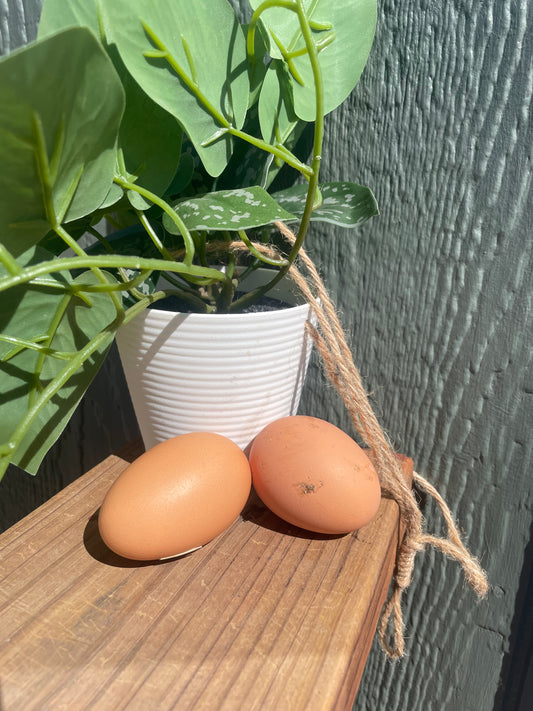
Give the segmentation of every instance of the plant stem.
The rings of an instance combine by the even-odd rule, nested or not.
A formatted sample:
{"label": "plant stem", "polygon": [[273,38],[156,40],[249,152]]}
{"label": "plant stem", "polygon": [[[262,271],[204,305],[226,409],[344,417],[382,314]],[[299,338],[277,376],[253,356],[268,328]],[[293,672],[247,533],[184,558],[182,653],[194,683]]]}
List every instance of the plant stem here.
{"label": "plant stem", "polygon": [[[63,143],[63,124],[60,126],[55,145],[51,163],[49,163],[42,120],[40,115],[35,110],[32,114],[32,130],[35,143],[34,152],[42,192],[43,204],[48,222],[57,235],[80,257],[87,256],[85,252],[63,227],[61,223],[71,203],[80,180],[83,170],[81,166],[65,192],[60,209],[56,211],[53,199],[53,185],[57,176],[57,171]],[[110,297],[119,316],[123,313],[122,302],[118,294],[111,293]],[[102,283],[109,283],[106,277],[97,266],[91,268],[98,280]]]}
{"label": "plant stem", "polygon": [[[46,337],[44,344],[49,349],[54,337],[72,298],[71,293],[63,296],[59,303],[47,330]],[[30,408],[36,397],[38,392],[42,390],[42,386],[40,380],[41,373],[46,360],[47,354],[44,352],[40,352],[32,374],[32,383],[28,393],[28,401]]]}
{"label": "plant stem", "polygon": [[315,97],[316,113],[314,135],[312,168],[313,174],[309,182],[306,203],[296,240],[288,258],[289,264],[293,262],[302,245],[309,226],[318,184],[324,131],[324,95],[322,74],[318,58],[318,51],[313,40],[311,27],[305,9],[303,0],[296,0],[298,7],[298,13],[302,32],[308,49],[313,75],[315,87]]}
{"label": "plant stem", "polygon": [[[88,256],[87,254],[61,225],[59,224],[54,226],[54,230],[73,251],[81,258]],[[104,289],[104,291],[109,291],[109,295],[112,301],[118,315],[123,313],[122,301],[119,295],[115,293],[113,289]],[[91,267],[91,269],[100,283],[106,286],[111,284],[98,266],[96,267]]]}
{"label": "plant stem", "polygon": [[109,225],[114,229],[118,231],[119,230],[121,230],[123,226],[114,218],[112,214],[108,213],[104,214],[104,218]]}
{"label": "plant stem", "polygon": [[262,262],[272,266],[280,267],[280,268],[288,265],[288,262],[286,260],[274,259],[267,256],[263,254],[255,247],[246,234],[243,230],[239,230],[238,233],[241,239],[248,249],[250,253]]}
{"label": "plant stem", "polygon": [[173,257],[162,243],[146,216],[141,210],[136,210],[137,216],[147,233],[150,237],[153,243],[160,253],[165,260],[173,261]]}
{"label": "plant stem", "polygon": [[[170,262],[160,259],[134,257],[119,255],[100,255],[96,256],[86,255],[82,257],[68,257],[50,260],[34,266],[24,268],[19,274],[0,278],[0,292],[21,284],[27,283],[40,276],[61,271],[80,268],[92,268],[97,267],[113,269],[123,267],[139,271],[146,270],[175,272],[179,274],[184,274],[196,277],[202,277],[216,281],[223,281],[226,275],[215,269],[189,265],[179,262]],[[115,289],[115,285],[109,284],[109,290]]]}
{"label": "plant stem", "polygon": [[13,276],[21,272],[21,268],[14,258],[4,245],[0,244],[0,261],[5,267],[9,274]]}
{"label": "plant stem", "polygon": [[[161,290],[148,295],[140,302],[130,307],[126,312],[123,323],[126,324],[134,318],[145,309],[152,304],[169,296],[177,295],[184,299],[193,303],[193,299],[186,298],[188,295],[184,296],[177,290]],[[202,301],[202,311],[207,312],[211,311],[209,305]]]}
{"label": "plant stem", "polygon": [[113,254],[115,253],[108,240],[102,235],[92,226],[87,226],[87,232],[94,236],[109,254]]}
{"label": "plant stem", "polygon": [[163,290],[166,296],[174,295],[187,302],[196,308],[196,310],[203,313],[210,311],[210,306],[208,302],[199,296],[195,290],[182,284],[176,279],[167,274],[163,275],[167,281],[175,287],[175,289],[165,289]]}
{"label": "plant stem", "polygon": [[234,136],[240,138],[254,146],[279,158],[291,167],[297,170],[307,178],[311,178],[313,173],[313,168],[302,162],[290,151],[282,145],[270,144],[263,140],[255,137],[241,130],[230,127],[227,131]]}
{"label": "plant stem", "polygon": [[[118,271],[125,289],[135,298],[139,300],[144,299],[144,294],[140,293],[136,288],[136,286],[142,283],[151,275],[152,271],[148,270],[143,271],[139,276],[130,280],[123,268],[119,268]],[[108,254],[116,254],[115,250],[113,249],[108,240],[104,237],[93,227],[88,227],[87,231],[98,239]],[[94,290],[94,284],[91,289]]]}
{"label": "plant stem", "polygon": [[155,194],[119,176],[114,176],[114,182],[121,186],[125,190],[130,190],[137,193],[162,209],[177,226],[183,238],[185,246],[185,252],[184,263],[188,266],[192,265],[195,249],[193,240],[187,227],[179,215],[172,209],[168,203]]}
{"label": "plant stem", "polygon": [[270,8],[283,8],[294,12],[298,12],[297,6],[295,0],[266,0],[254,11],[248,27],[247,42],[247,52],[249,56],[254,56],[254,47],[255,33],[258,22],[262,13]]}
{"label": "plant stem", "polygon": [[[286,263],[269,283],[250,292],[233,303],[231,308],[239,309],[274,287],[287,273],[291,265],[295,260],[307,234],[313,210],[319,177],[324,130],[324,95],[322,74],[318,58],[318,51],[314,42],[309,18],[307,15],[303,0],[295,0],[301,29],[307,48],[314,78],[316,114],[314,133],[312,166],[312,174],[309,178],[308,188],[305,206],[295,242],[290,251]],[[275,0],[267,0],[258,9],[254,15],[267,6],[275,6]]]}
{"label": "plant stem", "polygon": [[106,285],[102,284],[85,284],[81,283],[75,284],[71,284],[71,288],[70,290],[78,295],[78,292],[92,293],[96,292],[100,293],[130,291],[135,290],[136,287],[144,282],[151,275],[153,270],[143,270],[141,273],[129,279],[121,274],[123,281],[110,283]]}
{"label": "plant stem", "polygon": [[70,352],[58,351],[35,341],[30,341],[16,337],[0,334],[0,341],[16,346],[12,351],[2,357],[1,362],[6,362],[23,350],[28,349],[44,353],[46,355],[62,360],[70,360],[75,352]]}

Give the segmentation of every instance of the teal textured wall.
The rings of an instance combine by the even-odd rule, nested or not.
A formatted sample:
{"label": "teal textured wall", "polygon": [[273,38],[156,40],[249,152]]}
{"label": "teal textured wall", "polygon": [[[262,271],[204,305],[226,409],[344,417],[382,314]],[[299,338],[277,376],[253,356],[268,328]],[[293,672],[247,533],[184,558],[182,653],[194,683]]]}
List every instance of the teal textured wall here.
{"label": "teal textured wall", "polygon": [[[531,532],[533,501],[531,424],[533,420],[532,317],[532,249],[531,125],[533,5],[525,0],[457,0],[441,3],[430,0],[381,0],[376,43],[367,70],[350,100],[330,117],[325,146],[324,179],[356,179],[374,188],[382,213],[356,233],[315,228],[308,245],[338,305],[358,364],[381,422],[399,450],[414,458],[417,470],[437,486],[457,516],[470,547],[487,569],[493,587],[487,600],[477,605],[456,564],[430,551],[418,558],[413,584],[405,599],[406,658],[391,664],[374,644],[354,708],[364,711],[524,711],[528,658],[533,624],[526,597],[533,592]],[[0,503],[6,520],[17,511],[30,508],[136,432],[115,357],[110,361],[35,482],[14,471],[0,488]],[[0,51],[5,52],[34,36],[40,0],[0,0]],[[351,430],[346,413],[315,362],[306,386],[302,409]],[[442,532],[438,511],[421,496],[421,505],[431,531]],[[114,409],[107,407],[109,390]]]}
{"label": "teal textured wall", "polygon": [[[531,574],[530,528],[532,517],[532,322],[531,175],[532,5],[526,2],[401,2],[381,1],[378,34],[369,67],[349,103],[332,116],[325,149],[327,178],[344,179],[355,176],[375,189],[382,215],[354,235],[331,231],[315,232],[309,244],[343,315],[358,364],[383,425],[399,449],[414,458],[417,470],[437,486],[457,515],[472,551],[482,559],[493,587],[488,599],[477,606],[456,565],[431,552],[419,557],[413,584],[405,601],[406,659],[392,665],[374,645],[355,707],[364,711],[483,711],[518,708],[528,652],[531,648],[531,620],[522,606]],[[305,403],[307,410],[349,426],[333,391],[317,377],[311,379]],[[430,528],[439,532],[442,524],[434,507],[421,502]]]}

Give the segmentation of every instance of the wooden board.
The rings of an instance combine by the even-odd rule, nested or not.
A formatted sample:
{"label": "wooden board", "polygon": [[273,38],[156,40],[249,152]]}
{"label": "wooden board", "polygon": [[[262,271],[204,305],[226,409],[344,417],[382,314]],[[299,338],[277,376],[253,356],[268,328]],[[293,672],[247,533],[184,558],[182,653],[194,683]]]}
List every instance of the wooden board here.
{"label": "wooden board", "polygon": [[[107,709],[180,709],[324,711],[352,706],[390,580],[399,536],[398,505],[384,498],[375,520],[357,533],[339,537],[310,534],[281,522],[252,496],[240,519],[216,540],[188,556],[170,561],[141,564],[119,558],[108,550],[98,536],[97,512],[106,490],[127,465],[126,460],[113,455],[0,536],[0,708],[4,711]],[[412,460],[401,458],[406,477],[412,472]]]}

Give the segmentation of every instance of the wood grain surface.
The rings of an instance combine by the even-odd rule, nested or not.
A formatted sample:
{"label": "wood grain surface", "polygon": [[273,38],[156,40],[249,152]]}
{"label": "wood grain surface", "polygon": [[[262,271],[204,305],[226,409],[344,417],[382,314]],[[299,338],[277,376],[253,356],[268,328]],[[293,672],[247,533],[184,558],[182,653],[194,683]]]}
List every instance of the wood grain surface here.
{"label": "wood grain surface", "polygon": [[[399,537],[398,507],[393,501],[384,499],[375,519],[356,534],[323,537],[290,526],[273,515],[253,495],[239,520],[213,542],[188,556],[170,561],[141,564],[120,558],[107,549],[98,535],[97,510],[107,490],[128,462],[113,455],[0,536],[0,704],[1,711],[150,710],[326,711],[351,708],[388,587]],[[412,474],[412,460],[402,458],[405,476]]]}

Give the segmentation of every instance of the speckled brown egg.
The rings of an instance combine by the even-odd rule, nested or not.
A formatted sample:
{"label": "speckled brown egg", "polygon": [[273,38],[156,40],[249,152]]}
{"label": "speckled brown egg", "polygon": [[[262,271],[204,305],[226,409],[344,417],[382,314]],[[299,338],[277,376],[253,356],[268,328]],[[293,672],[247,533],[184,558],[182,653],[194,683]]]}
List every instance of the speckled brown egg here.
{"label": "speckled brown egg", "polygon": [[250,454],[253,486],[265,505],[281,518],[292,524],[311,531],[329,534],[341,534],[357,530],[371,521],[380,506],[381,491],[377,473],[363,449],[348,435],[330,423],[317,418],[305,416],[292,416],[277,420],[263,429],[253,442]]}
{"label": "speckled brown egg", "polygon": [[128,466],[111,487],[102,503],[98,520],[100,534],[106,545],[117,554],[134,560],[151,560],[172,557],[202,546],[224,531],[240,514],[251,490],[251,475],[248,460],[239,447],[227,438],[217,434],[201,432],[181,435],[156,445]]}

